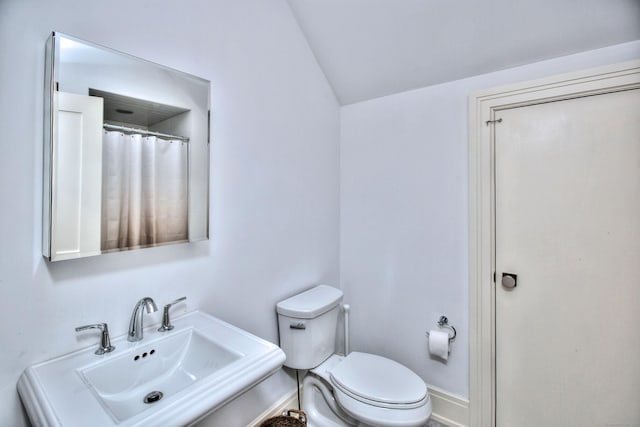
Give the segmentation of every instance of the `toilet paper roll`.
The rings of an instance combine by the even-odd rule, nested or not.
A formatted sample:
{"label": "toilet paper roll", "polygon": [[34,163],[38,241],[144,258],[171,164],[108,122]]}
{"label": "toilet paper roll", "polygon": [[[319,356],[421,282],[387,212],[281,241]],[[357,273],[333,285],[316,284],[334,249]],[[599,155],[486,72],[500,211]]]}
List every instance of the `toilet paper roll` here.
{"label": "toilet paper roll", "polygon": [[429,350],[431,354],[440,358],[444,360],[448,360],[449,350],[449,336],[447,332],[436,330],[431,330],[429,333]]}

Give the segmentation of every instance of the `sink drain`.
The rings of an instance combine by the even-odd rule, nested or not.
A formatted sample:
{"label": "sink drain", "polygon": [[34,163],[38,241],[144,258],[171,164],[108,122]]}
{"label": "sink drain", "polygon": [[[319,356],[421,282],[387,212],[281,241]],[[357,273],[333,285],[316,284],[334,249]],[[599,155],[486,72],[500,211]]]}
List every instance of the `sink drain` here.
{"label": "sink drain", "polygon": [[160,391],[153,391],[149,393],[144,397],[144,403],[149,404],[154,403],[158,401],[163,398],[163,393]]}

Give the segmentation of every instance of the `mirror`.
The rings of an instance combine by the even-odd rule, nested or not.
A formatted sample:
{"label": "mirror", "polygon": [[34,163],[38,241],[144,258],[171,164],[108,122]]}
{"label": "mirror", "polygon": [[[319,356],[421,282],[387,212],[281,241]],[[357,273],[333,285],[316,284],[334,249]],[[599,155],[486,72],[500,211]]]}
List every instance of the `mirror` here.
{"label": "mirror", "polygon": [[51,261],[56,261],[169,244],[208,240],[209,128],[210,82],[206,80],[54,31],[46,42],[43,225],[43,254]]}

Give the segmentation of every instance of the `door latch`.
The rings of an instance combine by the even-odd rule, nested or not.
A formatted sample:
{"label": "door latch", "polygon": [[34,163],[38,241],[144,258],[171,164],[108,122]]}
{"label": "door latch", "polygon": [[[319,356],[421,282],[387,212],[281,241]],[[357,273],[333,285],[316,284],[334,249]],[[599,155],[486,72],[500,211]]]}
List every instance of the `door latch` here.
{"label": "door latch", "polygon": [[502,276],[501,283],[503,287],[511,289],[516,287],[517,285],[517,274],[509,273],[502,273]]}

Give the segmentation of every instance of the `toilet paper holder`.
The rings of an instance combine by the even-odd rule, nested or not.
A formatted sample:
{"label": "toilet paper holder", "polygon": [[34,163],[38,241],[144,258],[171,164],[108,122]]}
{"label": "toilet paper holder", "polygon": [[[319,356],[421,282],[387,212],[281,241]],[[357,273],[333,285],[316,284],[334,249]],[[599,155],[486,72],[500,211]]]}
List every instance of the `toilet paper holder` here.
{"label": "toilet paper holder", "polygon": [[[447,316],[441,315],[437,323],[440,327],[444,327],[449,328],[453,331],[453,335],[449,335],[449,343],[450,343],[454,340],[455,340],[457,333],[456,328],[449,324]],[[429,337],[429,331],[427,331],[425,336]]]}

